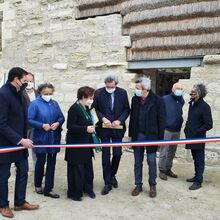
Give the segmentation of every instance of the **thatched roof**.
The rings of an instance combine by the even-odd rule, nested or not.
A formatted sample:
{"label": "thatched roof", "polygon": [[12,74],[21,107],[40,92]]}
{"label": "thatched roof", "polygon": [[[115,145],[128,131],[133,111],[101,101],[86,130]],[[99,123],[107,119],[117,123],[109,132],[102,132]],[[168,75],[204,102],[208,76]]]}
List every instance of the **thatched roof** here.
{"label": "thatched roof", "polygon": [[188,57],[220,53],[220,0],[80,0],[78,8],[77,19],[78,19],[120,12],[123,17],[123,34],[130,35],[132,43],[132,47],[128,48],[127,59],[130,60],[156,59],[167,58]]}

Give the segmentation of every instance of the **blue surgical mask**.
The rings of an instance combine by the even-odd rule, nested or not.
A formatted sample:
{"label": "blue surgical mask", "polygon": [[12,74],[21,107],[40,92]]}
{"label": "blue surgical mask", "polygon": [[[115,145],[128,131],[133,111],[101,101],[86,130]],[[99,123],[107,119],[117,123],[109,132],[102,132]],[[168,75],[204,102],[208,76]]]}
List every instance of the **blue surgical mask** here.
{"label": "blue surgical mask", "polygon": [[181,90],[175,90],[174,95],[178,97],[179,97],[183,95],[183,91]]}
{"label": "blue surgical mask", "polygon": [[135,91],[135,95],[139,97],[143,96],[142,95],[142,90],[140,90],[136,89]]}

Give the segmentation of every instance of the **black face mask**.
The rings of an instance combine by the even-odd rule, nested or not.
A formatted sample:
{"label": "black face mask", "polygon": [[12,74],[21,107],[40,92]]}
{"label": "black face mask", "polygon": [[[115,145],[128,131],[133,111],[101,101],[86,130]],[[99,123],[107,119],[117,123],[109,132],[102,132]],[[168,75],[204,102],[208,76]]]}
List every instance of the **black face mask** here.
{"label": "black face mask", "polygon": [[29,83],[22,83],[21,88],[20,86],[20,91],[24,91],[26,88],[28,84]]}
{"label": "black face mask", "polygon": [[29,83],[22,83],[19,79],[19,81],[21,84],[21,86],[17,83],[20,87],[19,93],[20,92],[24,91],[28,84]]}
{"label": "black face mask", "polygon": [[198,95],[194,92],[192,92],[188,95],[190,95],[190,100],[193,101],[194,101],[196,97],[194,96]]}

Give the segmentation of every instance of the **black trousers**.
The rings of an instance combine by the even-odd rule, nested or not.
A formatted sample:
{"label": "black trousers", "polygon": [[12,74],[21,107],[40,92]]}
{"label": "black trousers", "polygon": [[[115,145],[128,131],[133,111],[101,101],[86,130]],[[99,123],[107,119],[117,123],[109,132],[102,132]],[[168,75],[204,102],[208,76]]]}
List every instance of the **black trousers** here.
{"label": "black trousers", "polygon": [[42,182],[44,174],[44,167],[47,160],[46,172],[45,177],[45,181],[44,194],[46,195],[50,192],[51,192],[54,187],[54,178],[55,172],[56,158],[57,154],[48,154],[44,153],[40,154],[37,153],[36,155],[37,157],[37,161],[36,161],[34,181],[35,187],[42,187]]}
{"label": "black trousers", "polygon": [[[26,195],[26,191],[28,176],[28,163],[27,159],[25,159],[21,161],[15,163],[16,169],[16,175],[15,188],[14,201],[14,205],[17,206],[23,205],[26,201],[25,200]],[[0,164],[0,208],[4,208],[9,206],[8,195],[8,180],[10,176],[10,171],[11,163],[7,163],[3,164]]]}
{"label": "black trousers", "polygon": [[[113,153],[113,156],[111,160],[111,149],[112,148],[102,148],[102,162],[103,174],[103,178],[106,186],[107,185],[111,185],[111,180],[117,173],[120,162],[121,157],[122,153],[122,148],[120,147],[115,147],[112,149]],[[115,136],[113,131],[108,131],[110,132],[106,132],[101,136],[101,140],[103,143],[118,142],[122,142],[122,138],[117,137]]]}
{"label": "black trousers", "polygon": [[202,184],[203,180],[203,175],[205,167],[205,149],[202,149],[198,150],[191,150],[192,156],[194,161],[195,177],[195,183],[198,184]]}
{"label": "black trousers", "polygon": [[94,174],[93,170],[92,157],[91,159],[88,163],[78,164],[72,164],[68,162],[67,163],[67,173],[68,189],[67,196],[70,198],[80,198],[83,196],[83,192],[85,193],[89,193],[93,191],[93,184]]}

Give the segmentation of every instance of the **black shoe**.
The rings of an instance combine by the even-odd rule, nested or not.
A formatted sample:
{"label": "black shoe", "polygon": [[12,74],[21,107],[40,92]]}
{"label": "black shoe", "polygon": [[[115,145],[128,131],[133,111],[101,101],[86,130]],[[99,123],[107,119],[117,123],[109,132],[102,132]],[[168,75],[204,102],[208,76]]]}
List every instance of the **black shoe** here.
{"label": "black shoe", "polygon": [[88,194],[88,195],[91,199],[95,199],[96,198],[96,194],[92,191],[86,194]]}
{"label": "black shoe", "polygon": [[195,177],[187,179],[186,178],[186,182],[195,182]]}
{"label": "black shoe", "polygon": [[112,186],[110,185],[105,185],[101,192],[101,195],[105,195],[109,193],[109,191],[113,190],[112,189]]}
{"label": "black shoe", "polygon": [[82,198],[80,197],[67,197],[74,201],[82,201]]}
{"label": "black shoe", "polygon": [[173,178],[178,178],[178,174],[177,176],[176,174],[171,171],[173,170],[167,170],[166,175]]}
{"label": "black shoe", "polygon": [[202,185],[198,183],[196,183],[194,182],[189,188],[189,190],[196,190],[202,187]]}
{"label": "black shoe", "polygon": [[111,180],[111,183],[114,188],[118,188],[118,182],[115,176],[113,176]]}
{"label": "black shoe", "polygon": [[60,198],[59,194],[52,192],[49,193],[44,195],[45,196],[56,199]]}

